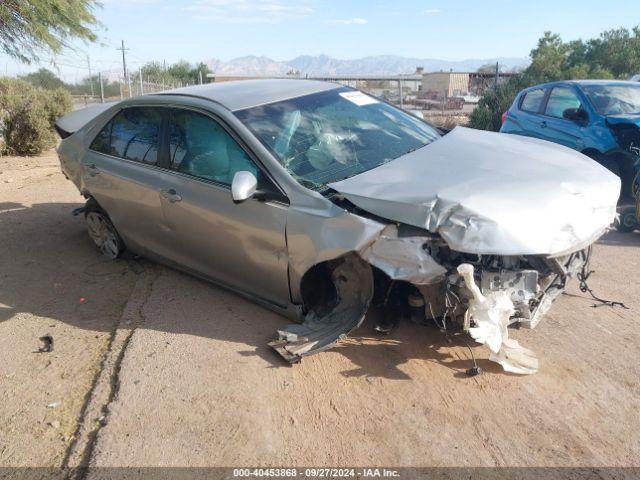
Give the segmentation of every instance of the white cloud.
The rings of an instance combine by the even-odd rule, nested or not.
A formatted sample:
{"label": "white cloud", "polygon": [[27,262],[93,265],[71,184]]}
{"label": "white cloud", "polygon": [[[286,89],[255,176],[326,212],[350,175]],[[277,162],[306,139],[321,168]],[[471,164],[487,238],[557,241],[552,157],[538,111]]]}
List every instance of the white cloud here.
{"label": "white cloud", "polygon": [[421,12],[425,15],[432,16],[438,15],[443,12],[439,9],[428,9]]}
{"label": "white cloud", "polygon": [[326,23],[328,23],[332,25],[363,25],[368,23],[368,20],[363,18],[353,18],[349,19],[336,19],[330,20]]}
{"label": "white cloud", "polygon": [[197,0],[186,8],[192,15],[194,19],[202,20],[217,23],[277,23],[285,21],[300,20],[312,14],[314,10],[302,2],[295,2],[279,0]]}

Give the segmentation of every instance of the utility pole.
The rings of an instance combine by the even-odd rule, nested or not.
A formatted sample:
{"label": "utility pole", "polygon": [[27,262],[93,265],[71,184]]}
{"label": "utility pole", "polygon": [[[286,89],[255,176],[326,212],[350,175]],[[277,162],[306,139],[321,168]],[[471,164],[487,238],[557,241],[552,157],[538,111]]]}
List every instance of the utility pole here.
{"label": "utility pole", "polygon": [[496,63],[495,70],[494,89],[495,90],[497,90],[498,82],[499,69],[499,65],[497,61]]}
{"label": "utility pole", "polygon": [[91,95],[93,98],[94,94],[94,88],[93,84],[91,66],[90,62],[90,58],[87,54],[87,60],[89,75],[89,79]]}
{"label": "utility pole", "polygon": [[98,76],[100,87],[100,93],[101,103],[104,103],[104,90],[102,77],[101,72],[98,72]]}
{"label": "utility pole", "polygon": [[202,85],[203,83],[202,71],[200,70],[198,71],[199,77],[199,84]]}
{"label": "utility pole", "polygon": [[144,94],[143,85],[142,71],[142,67],[140,67],[139,72],[140,93],[142,95]]}
{"label": "utility pole", "polygon": [[166,60],[163,60],[163,66],[162,85],[162,89],[165,90],[166,72],[167,71],[166,66]]}
{"label": "utility pole", "polygon": [[131,98],[131,86],[129,80],[126,64],[126,61],[125,52],[130,49],[124,47],[124,40],[122,40],[121,47],[121,48],[116,49],[122,51],[123,72],[124,76],[124,82],[126,82],[129,88],[129,95]]}

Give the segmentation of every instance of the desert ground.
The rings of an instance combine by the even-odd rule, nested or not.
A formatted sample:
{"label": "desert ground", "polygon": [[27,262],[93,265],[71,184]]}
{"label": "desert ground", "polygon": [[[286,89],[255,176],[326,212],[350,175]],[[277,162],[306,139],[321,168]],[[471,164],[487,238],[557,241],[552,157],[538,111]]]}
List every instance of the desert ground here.
{"label": "desert ground", "polygon": [[[105,261],[86,234],[83,216],[72,216],[72,210],[83,205],[83,199],[61,173],[54,150],[39,157],[0,157],[0,466],[226,466],[393,466],[397,467],[500,466],[602,467],[640,466],[640,331],[637,324],[640,305],[640,234],[607,233],[595,247],[590,285],[599,296],[624,302],[629,309],[598,306],[573,283],[536,330],[512,330],[513,336],[540,356],[540,372],[530,376],[508,374],[488,360],[488,348],[471,344],[483,374],[470,378],[463,373],[471,366],[469,350],[456,340],[449,344],[439,331],[405,322],[388,336],[375,335],[371,319],[335,348],[290,366],[266,345],[288,320],[213,285],[143,259]],[[37,353],[45,334],[54,338],[53,352]]]}

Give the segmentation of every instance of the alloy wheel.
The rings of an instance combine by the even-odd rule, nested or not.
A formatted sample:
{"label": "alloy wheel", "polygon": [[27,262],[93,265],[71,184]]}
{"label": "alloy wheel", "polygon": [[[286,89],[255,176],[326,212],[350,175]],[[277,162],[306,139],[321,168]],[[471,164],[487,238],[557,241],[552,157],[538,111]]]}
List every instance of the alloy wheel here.
{"label": "alloy wheel", "polygon": [[121,251],[118,235],[111,223],[104,214],[96,211],[87,213],[86,218],[87,227],[89,235],[105,257],[111,259],[116,259]]}

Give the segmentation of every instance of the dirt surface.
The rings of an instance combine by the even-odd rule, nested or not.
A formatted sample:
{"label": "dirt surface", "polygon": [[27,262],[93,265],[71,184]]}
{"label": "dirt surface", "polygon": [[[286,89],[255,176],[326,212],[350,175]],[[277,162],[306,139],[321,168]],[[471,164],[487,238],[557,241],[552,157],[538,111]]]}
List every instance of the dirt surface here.
{"label": "dirt surface", "polygon": [[[120,320],[122,311],[136,278],[125,263],[116,264],[105,261],[97,255],[82,226],[81,217],[72,217],[71,210],[82,205],[83,200],[73,185],[62,177],[55,152],[36,158],[0,158],[0,456],[0,462],[5,465],[61,465],[75,432],[84,403],[108,346],[111,333]],[[52,335],[55,349],[50,353],[36,353],[42,344],[38,339],[45,335]]]}
{"label": "dirt surface", "polygon": [[[601,296],[625,302],[629,309],[596,307],[573,285],[535,330],[513,330],[513,336],[540,356],[541,370],[533,376],[509,375],[488,361],[488,349],[474,344],[473,351],[485,373],[470,379],[463,372],[470,367],[469,352],[459,341],[449,345],[437,331],[404,322],[387,338],[374,336],[371,319],[335,349],[306,359],[300,365],[288,366],[266,344],[287,320],[218,287],[147,261],[105,262],[86,236],[82,217],[73,217],[70,210],[83,204],[73,185],[62,177],[54,153],[37,158],[0,158],[0,422],[0,466],[155,466],[372,466],[640,466],[640,335],[636,324],[640,302],[640,234],[609,234],[595,247],[591,287]],[[53,353],[35,353],[44,334],[54,336]]]}

